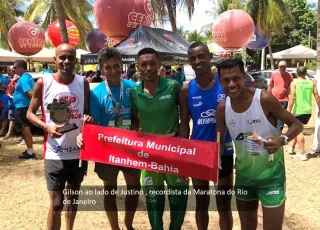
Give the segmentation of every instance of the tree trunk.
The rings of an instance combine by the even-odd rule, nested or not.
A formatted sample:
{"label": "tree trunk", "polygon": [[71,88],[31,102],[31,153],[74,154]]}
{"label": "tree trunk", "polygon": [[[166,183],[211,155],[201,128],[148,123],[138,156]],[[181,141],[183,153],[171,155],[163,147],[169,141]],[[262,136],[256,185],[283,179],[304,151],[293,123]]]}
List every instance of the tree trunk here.
{"label": "tree trunk", "polygon": [[318,0],[318,7],[317,24],[317,74],[319,78],[320,75],[320,3]]}
{"label": "tree trunk", "polygon": [[176,32],[177,31],[176,24],[176,19],[174,15],[175,15],[174,11],[174,7],[172,5],[172,1],[170,0],[166,0],[166,4],[169,16],[170,24],[171,22],[172,31]]}
{"label": "tree trunk", "polygon": [[271,35],[267,35],[266,38],[267,36],[267,41],[268,47],[270,58],[271,69],[274,70],[274,63],[272,51],[271,42]]}
{"label": "tree trunk", "polygon": [[55,9],[58,19],[60,26],[60,30],[62,43],[66,43],[69,44],[68,35],[65,20],[64,11],[62,3],[62,0],[53,0],[54,5]]}

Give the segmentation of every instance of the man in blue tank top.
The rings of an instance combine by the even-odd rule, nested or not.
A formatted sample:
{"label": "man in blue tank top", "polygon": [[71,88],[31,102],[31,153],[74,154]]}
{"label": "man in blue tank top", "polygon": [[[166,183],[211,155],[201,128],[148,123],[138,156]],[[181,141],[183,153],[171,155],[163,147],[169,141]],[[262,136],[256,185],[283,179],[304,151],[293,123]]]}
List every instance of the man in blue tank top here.
{"label": "man in blue tank top", "polygon": [[[200,42],[195,42],[189,47],[188,54],[189,62],[196,74],[196,78],[190,81],[187,85],[183,86],[180,92],[180,112],[181,120],[179,136],[183,138],[189,138],[190,127],[189,126],[189,115],[192,118],[193,124],[191,139],[209,141],[216,141],[216,109],[220,102],[224,100],[226,96],[219,82],[218,76],[211,72],[210,62],[212,55],[206,45]],[[227,230],[232,229],[233,224],[231,208],[231,201],[232,195],[227,195],[227,191],[233,189],[233,145],[231,137],[228,132],[225,139],[225,149],[221,156],[221,170],[219,170],[219,181],[218,190],[224,191],[226,195],[216,195],[217,206],[220,218],[219,223],[221,229]],[[196,221],[198,229],[208,229],[209,218],[208,209],[210,201],[209,195],[200,195],[199,192],[196,196]],[[193,186],[195,190],[205,190],[214,189],[209,187],[209,181],[193,178],[192,179]]]}

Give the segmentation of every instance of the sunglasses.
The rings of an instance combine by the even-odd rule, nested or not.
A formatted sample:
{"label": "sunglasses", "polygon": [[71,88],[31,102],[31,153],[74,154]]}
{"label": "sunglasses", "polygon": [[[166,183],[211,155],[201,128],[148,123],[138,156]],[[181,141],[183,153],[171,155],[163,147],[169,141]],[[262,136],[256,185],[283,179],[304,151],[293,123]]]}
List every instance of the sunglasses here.
{"label": "sunglasses", "polygon": [[19,66],[13,66],[12,68],[14,69],[19,68],[21,67]]}

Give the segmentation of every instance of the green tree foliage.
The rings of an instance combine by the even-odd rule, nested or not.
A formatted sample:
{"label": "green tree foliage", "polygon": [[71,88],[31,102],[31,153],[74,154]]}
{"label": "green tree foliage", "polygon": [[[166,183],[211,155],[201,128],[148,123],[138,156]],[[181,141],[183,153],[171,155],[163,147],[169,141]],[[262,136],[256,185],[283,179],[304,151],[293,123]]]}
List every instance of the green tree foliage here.
{"label": "green tree foliage", "polygon": [[291,12],[287,10],[286,4],[281,0],[249,0],[246,4],[245,9],[251,16],[260,34],[266,35],[268,43],[268,48],[270,56],[271,69],[274,69],[274,64],[273,60],[272,51],[271,41],[273,36],[279,36],[283,35],[284,31],[283,25],[286,21],[288,25],[292,25],[293,18],[292,17]]}
{"label": "green tree foliage", "polygon": [[22,9],[24,6],[24,1],[22,0],[0,0],[0,47],[4,49],[8,49],[9,51],[10,47],[8,41],[8,32],[11,26],[13,25],[17,22],[19,15],[20,17],[22,13]]}
{"label": "green tree foliage", "polygon": [[188,39],[188,34],[191,33],[187,30],[185,30],[183,26],[177,28],[177,33],[181,36],[186,39]]}
{"label": "green tree foliage", "polygon": [[199,32],[196,30],[193,31],[188,34],[188,40],[190,43],[197,42],[204,42],[206,41],[204,36]]}
{"label": "green tree foliage", "polygon": [[[80,42],[77,47],[80,48],[85,49],[84,40],[85,34],[93,29],[92,23],[90,22],[89,18],[93,13],[93,7],[88,0],[61,0],[62,6],[64,10],[64,14],[65,18],[72,21],[76,25],[80,32]],[[53,0],[34,0],[29,6],[26,11],[24,16],[27,21],[39,22],[39,23],[44,30],[47,30],[48,26],[53,22],[58,19],[55,7]]]}
{"label": "green tree foliage", "polygon": [[186,9],[188,13],[189,18],[190,20],[192,16],[195,9],[195,3],[199,1],[197,0],[152,0],[151,2],[154,13],[154,22],[158,22],[162,23],[165,21],[169,20],[170,23],[172,28],[172,31],[177,31],[176,18],[176,14],[178,9],[182,10]]}
{"label": "green tree foliage", "polygon": [[[285,49],[301,44],[307,47],[311,47],[312,49],[316,49],[317,25],[317,19],[316,4],[307,4],[307,0],[286,0],[285,2],[294,19],[293,26],[289,26],[286,22],[283,26],[284,31],[284,35],[281,37],[273,37],[272,42],[272,46],[274,47],[274,51],[277,51]],[[310,41],[309,38],[309,30],[310,32]]]}
{"label": "green tree foliage", "polygon": [[242,0],[211,0],[213,5],[209,10],[205,11],[206,14],[210,16],[212,16],[212,22],[209,23],[203,26],[202,29],[203,32],[206,33],[206,31],[211,30],[212,28],[215,17],[228,10],[235,9],[242,9],[244,8],[244,4]]}

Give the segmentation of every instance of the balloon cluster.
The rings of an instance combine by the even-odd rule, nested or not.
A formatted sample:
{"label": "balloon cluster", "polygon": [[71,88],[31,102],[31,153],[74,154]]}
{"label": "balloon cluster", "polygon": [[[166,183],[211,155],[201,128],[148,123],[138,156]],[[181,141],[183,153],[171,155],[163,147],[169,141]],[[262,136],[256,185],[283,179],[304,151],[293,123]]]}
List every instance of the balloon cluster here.
{"label": "balloon cluster", "polygon": [[254,24],[253,20],[250,15],[245,12],[245,11],[235,9],[229,10],[219,15],[214,23],[212,31],[213,38],[214,42],[223,48],[230,51],[238,49],[247,45],[250,41],[254,32]]}
{"label": "balloon cluster", "polygon": [[[94,6],[94,18],[99,29],[89,32],[86,36],[86,48],[92,52],[97,52],[102,48],[108,46],[113,46],[128,36],[132,30],[140,25],[150,26],[152,22],[152,17],[153,13],[152,9],[151,0],[96,0]],[[41,28],[33,23],[29,22],[18,22],[9,30],[9,42],[11,47],[17,52],[24,55],[33,55],[41,51],[45,43],[45,35]],[[55,21],[48,27],[47,34],[48,39],[53,46],[58,47],[62,42],[59,22]],[[73,46],[77,46],[80,40],[80,34],[79,30],[74,23],[65,19],[69,43]]]}
{"label": "balloon cluster", "polygon": [[[48,38],[51,44],[56,47],[63,43],[62,42],[60,30],[60,25],[58,20],[57,20],[50,25],[47,32]],[[67,31],[68,36],[69,44],[75,47],[79,43],[80,39],[80,33],[78,29],[73,22],[69,21],[70,20],[65,20]]]}
{"label": "balloon cluster", "polygon": [[22,55],[31,56],[41,51],[45,43],[45,35],[42,29],[37,25],[31,22],[23,21],[22,21],[13,25],[10,29],[8,35],[8,41],[11,48],[16,52]]}

